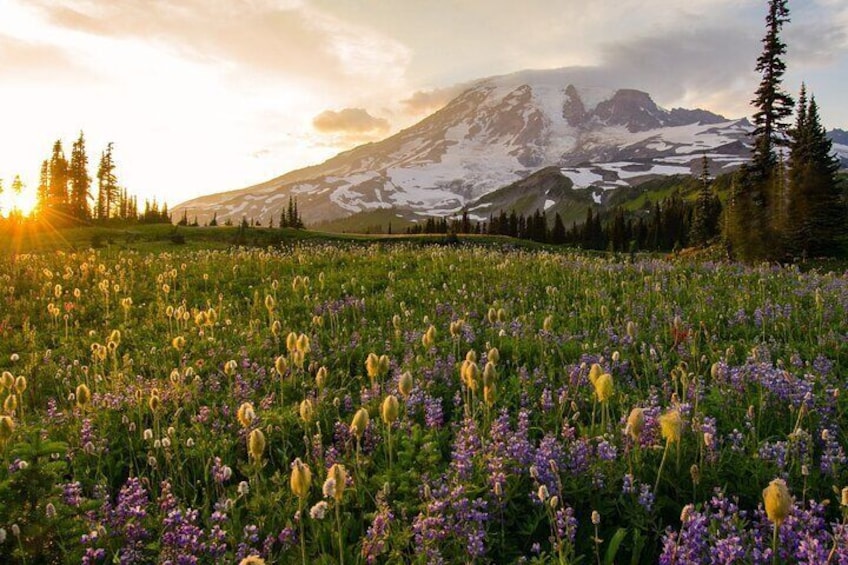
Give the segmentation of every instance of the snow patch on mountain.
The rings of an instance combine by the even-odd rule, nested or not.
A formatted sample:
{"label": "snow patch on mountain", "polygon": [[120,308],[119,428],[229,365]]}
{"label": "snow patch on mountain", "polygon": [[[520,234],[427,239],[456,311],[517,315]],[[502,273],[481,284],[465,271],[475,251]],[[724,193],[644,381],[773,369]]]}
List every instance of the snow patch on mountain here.
{"label": "snow patch on mountain", "polygon": [[662,109],[646,93],[628,89],[615,90],[575,84],[568,70],[528,71],[477,81],[440,110],[415,125],[384,140],[348,150],[322,164],[292,172],[255,187],[199,198],[173,208],[176,218],[185,210],[202,223],[217,213],[219,221],[240,221],[242,216],[265,223],[286,207],[289,196],[297,199],[299,210],[307,224],[336,219],[360,212],[391,207],[422,215],[452,215],[484,196],[552,165],[573,180],[575,188],[597,187],[596,199],[602,192],[661,175],[689,173],[704,154],[728,169],[743,163],[749,156],[748,136],[752,126],[745,120],[733,121],[703,110]]}

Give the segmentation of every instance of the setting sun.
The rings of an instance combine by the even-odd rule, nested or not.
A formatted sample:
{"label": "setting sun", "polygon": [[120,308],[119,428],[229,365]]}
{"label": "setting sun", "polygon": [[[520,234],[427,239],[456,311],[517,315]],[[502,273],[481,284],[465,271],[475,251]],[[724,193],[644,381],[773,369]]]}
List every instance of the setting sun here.
{"label": "setting sun", "polygon": [[24,188],[19,194],[11,190],[4,182],[2,194],[0,192],[0,215],[7,216],[12,214],[19,213],[24,216],[28,216],[35,208],[37,201],[34,191],[28,188]]}

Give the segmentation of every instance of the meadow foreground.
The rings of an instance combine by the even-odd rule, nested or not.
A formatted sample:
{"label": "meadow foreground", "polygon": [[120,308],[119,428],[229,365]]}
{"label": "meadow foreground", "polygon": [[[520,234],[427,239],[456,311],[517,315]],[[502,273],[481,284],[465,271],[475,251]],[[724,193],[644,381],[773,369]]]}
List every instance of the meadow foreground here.
{"label": "meadow foreground", "polygon": [[848,365],[848,275],[721,263],[683,264],[659,260],[636,261],[480,247],[303,243],[279,249],[188,250],[154,254],[97,251],[20,256],[0,262],[0,401],[0,561],[7,563],[302,563],[848,563],[845,385]]}

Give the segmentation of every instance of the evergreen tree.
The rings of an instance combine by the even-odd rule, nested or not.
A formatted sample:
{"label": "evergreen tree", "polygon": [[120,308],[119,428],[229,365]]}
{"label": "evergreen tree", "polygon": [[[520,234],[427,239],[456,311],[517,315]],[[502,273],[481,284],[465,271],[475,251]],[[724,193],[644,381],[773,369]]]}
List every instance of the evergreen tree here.
{"label": "evergreen tree", "polygon": [[37,187],[37,203],[36,207],[39,213],[45,212],[49,207],[50,183],[50,169],[49,160],[44,160],[41,166],[39,179],[39,183]]}
{"label": "evergreen tree", "polygon": [[559,213],[557,212],[554,219],[554,224],[551,235],[551,242],[555,244],[561,244],[566,242],[566,230],[562,219]]}
{"label": "evergreen tree", "polygon": [[818,107],[813,96],[806,105],[806,92],[802,88],[795,124],[792,131],[792,142],[789,163],[788,183],[789,189],[789,221],[788,238],[790,252],[806,255],[831,255],[836,249],[839,238],[845,233],[846,213],[836,176],[839,169],[839,162],[832,152],[832,143],[820,121]]}
{"label": "evergreen tree", "polygon": [[98,219],[109,219],[115,212],[115,205],[119,194],[118,189],[117,178],[114,173],[115,167],[112,154],[114,144],[110,142],[107,146],[106,150],[102,153],[97,173],[98,185],[97,213]]}
{"label": "evergreen tree", "polygon": [[293,226],[297,229],[302,229],[304,226],[300,217],[298,209],[297,201],[298,200],[294,199],[293,210]]}
{"label": "evergreen tree", "polygon": [[705,245],[718,234],[718,224],[721,213],[721,202],[712,190],[712,184],[709,174],[709,161],[705,154],[702,160],[702,170],[699,180],[700,188],[692,215],[692,221],[688,240],[694,245],[700,246]]}
{"label": "evergreen tree", "polygon": [[79,137],[74,143],[72,147],[71,159],[68,173],[70,185],[70,211],[73,216],[80,220],[88,220],[91,216],[88,203],[90,193],[91,179],[88,174],[88,159],[86,153],[84,135],[81,131]]}
{"label": "evergreen tree", "polygon": [[764,50],[757,60],[756,71],[762,74],[762,78],[752,103],[757,109],[753,117],[755,128],[753,134],[755,139],[752,169],[763,177],[767,177],[777,164],[775,148],[786,145],[785,133],[787,128],[785,120],[792,114],[793,106],[792,97],[782,89],[782,79],[787,67],[783,59],[786,53],[786,45],[779,36],[784,24],[789,22],[788,0],[770,0],[766,23],[767,32],[762,41]]}
{"label": "evergreen tree", "polygon": [[743,168],[735,178],[732,195],[732,205],[728,207],[725,219],[725,239],[734,253],[743,258],[752,258],[782,255],[779,232],[784,219],[785,184],[781,170],[782,166],[776,150],[786,144],[786,124],[784,120],[792,113],[793,98],[782,89],[782,80],[786,67],[783,57],[786,53],[786,47],[779,35],[784,24],[789,21],[788,0],[770,0],[766,21],[766,34],[762,41],[764,50],[757,60],[756,70],[763,76],[751,104],[756,108],[753,118],[755,123],[752,162]]}
{"label": "evergreen tree", "polygon": [[57,140],[54,144],[49,166],[50,176],[49,180],[48,201],[48,207],[54,210],[62,211],[66,211],[68,203],[68,164],[63,152],[61,140]]}
{"label": "evergreen tree", "polygon": [[215,227],[218,225],[217,218],[217,212],[213,212],[213,217],[209,223],[210,228],[211,227]]}

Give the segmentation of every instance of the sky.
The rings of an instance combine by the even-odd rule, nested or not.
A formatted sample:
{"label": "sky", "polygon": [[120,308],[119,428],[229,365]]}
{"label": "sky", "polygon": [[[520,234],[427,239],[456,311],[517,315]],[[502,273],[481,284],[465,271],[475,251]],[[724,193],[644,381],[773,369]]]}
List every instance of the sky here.
{"label": "sky", "polygon": [[[573,67],[602,86],[647,90],[661,107],[701,107],[733,118],[751,115],[749,103],[760,77],[753,71],[764,31],[765,0],[301,0],[0,0],[0,175],[8,198],[12,178],[18,173],[30,189],[36,185],[41,161],[49,156],[54,140],[61,139],[67,155],[80,130],[84,132],[92,177],[105,144],[113,141],[118,181],[141,200],[155,198],[172,206],[193,197],[246,187],[323,160],[359,144],[382,139],[434,112],[472,80],[530,69]],[[791,19],[782,33],[788,47],[785,88],[795,94],[803,80],[818,100],[826,127],[848,127],[848,0],[790,0]]]}

